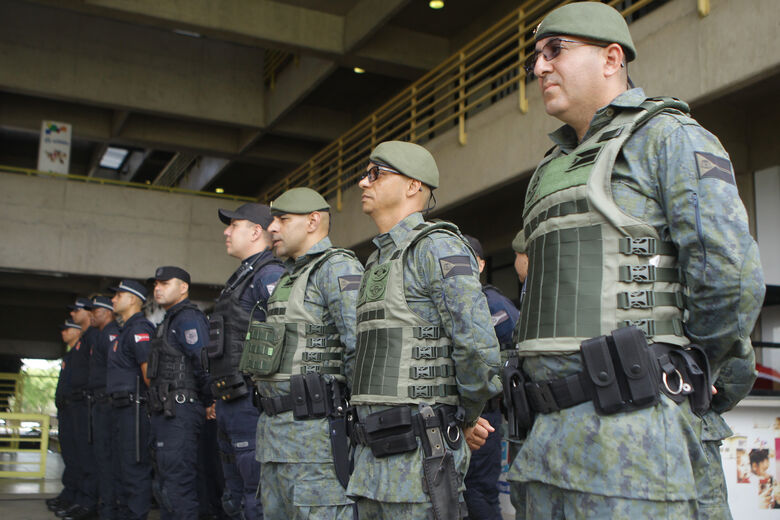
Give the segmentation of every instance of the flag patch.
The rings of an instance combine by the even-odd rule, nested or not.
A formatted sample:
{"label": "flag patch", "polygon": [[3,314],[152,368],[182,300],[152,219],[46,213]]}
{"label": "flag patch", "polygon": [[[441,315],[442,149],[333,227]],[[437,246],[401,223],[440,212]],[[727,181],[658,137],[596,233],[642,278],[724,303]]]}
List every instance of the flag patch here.
{"label": "flag patch", "polygon": [[361,275],[349,275],[339,277],[338,280],[341,292],[357,290],[359,289],[362,277]]}
{"label": "flag patch", "polygon": [[135,334],[134,337],[135,342],[137,343],[139,342],[150,341],[150,338],[148,333],[143,333],[141,334]]}
{"label": "flag patch", "polygon": [[499,324],[509,319],[508,313],[504,310],[503,310],[491,315],[492,326],[496,327]]}
{"label": "flag patch", "polygon": [[441,258],[439,261],[443,277],[444,278],[460,275],[472,275],[472,270],[469,256],[451,256],[449,257]]}
{"label": "flag patch", "polygon": [[697,168],[700,179],[709,178],[715,178],[721,180],[730,184],[735,185],[735,181],[731,163],[727,158],[721,157],[708,153],[696,151],[694,154]]}

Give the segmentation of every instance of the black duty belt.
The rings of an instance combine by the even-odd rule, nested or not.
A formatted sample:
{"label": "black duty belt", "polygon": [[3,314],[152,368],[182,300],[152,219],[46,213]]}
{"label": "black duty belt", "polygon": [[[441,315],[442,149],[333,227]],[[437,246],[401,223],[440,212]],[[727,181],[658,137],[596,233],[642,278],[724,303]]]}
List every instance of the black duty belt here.
{"label": "black duty belt", "polygon": [[87,396],[86,391],[82,390],[75,390],[70,394],[69,398],[70,402],[76,402],[84,400]]}
{"label": "black duty belt", "polygon": [[342,415],[346,410],[347,405],[344,390],[339,382],[332,381],[328,382],[320,374],[291,375],[290,382],[291,393],[277,396],[266,397],[256,394],[254,402],[257,408],[268,415],[272,416],[291,411],[296,420],[304,420],[322,418],[333,414]]}
{"label": "black duty belt", "polygon": [[[128,406],[134,403],[136,399],[135,393],[131,392],[123,391],[111,393],[110,399],[112,407],[116,408],[120,408]],[[146,403],[147,397],[145,394],[141,394],[138,399],[141,404]]]}
{"label": "black duty belt", "polygon": [[105,403],[109,402],[111,398],[109,394],[103,390],[92,390],[90,394],[90,398],[96,403]]}

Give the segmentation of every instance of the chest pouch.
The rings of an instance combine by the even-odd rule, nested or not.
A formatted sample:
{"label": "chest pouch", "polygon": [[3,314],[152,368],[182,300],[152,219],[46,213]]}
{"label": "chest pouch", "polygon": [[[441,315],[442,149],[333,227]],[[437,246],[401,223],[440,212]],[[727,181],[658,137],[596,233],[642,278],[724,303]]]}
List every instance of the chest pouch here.
{"label": "chest pouch", "polygon": [[221,315],[212,315],[208,317],[209,333],[209,342],[205,349],[207,357],[211,359],[221,358],[224,353],[224,317]]}
{"label": "chest pouch", "polygon": [[284,349],[285,327],[284,323],[267,323],[251,319],[239,365],[240,370],[252,376],[266,376],[274,374],[279,370]]}

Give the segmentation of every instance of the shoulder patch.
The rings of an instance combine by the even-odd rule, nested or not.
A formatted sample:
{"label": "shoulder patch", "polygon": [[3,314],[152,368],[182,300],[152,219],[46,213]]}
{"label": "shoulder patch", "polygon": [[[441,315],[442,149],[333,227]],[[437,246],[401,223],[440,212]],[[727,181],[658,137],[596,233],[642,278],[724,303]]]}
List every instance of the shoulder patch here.
{"label": "shoulder patch", "polygon": [[109,334],[109,341],[112,342],[117,338],[117,335],[115,334]]}
{"label": "shoulder patch", "polygon": [[698,174],[700,179],[707,178],[715,178],[721,180],[730,184],[735,185],[735,181],[731,163],[727,158],[717,156],[710,153],[696,151],[694,153]]}
{"label": "shoulder patch", "polygon": [[445,279],[449,277],[460,275],[472,275],[472,270],[469,256],[459,256],[451,256],[439,259],[442,274]]}
{"label": "shoulder patch", "polygon": [[194,329],[188,329],[184,331],[184,335],[186,343],[192,345],[197,343],[198,341],[198,333],[197,329],[192,328]]}
{"label": "shoulder patch", "polygon": [[491,319],[493,327],[495,327],[501,323],[510,319],[508,314],[505,310],[501,310],[496,313],[491,315]]}
{"label": "shoulder patch", "polygon": [[357,290],[359,289],[362,277],[361,275],[348,275],[338,277],[338,280],[341,292]]}
{"label": "shoulder patch", "polygon": [[147,342],[150,341],[150,337],[148,333],[143,333],[141,334],[134,334],[134,339],[135,343],[143,342]]}
{"label": "shoulder patch", "polygon": [[277,282],[274,282],[274,283],[266,285],[266,289],[269,295],[272,294],[277,284]]}

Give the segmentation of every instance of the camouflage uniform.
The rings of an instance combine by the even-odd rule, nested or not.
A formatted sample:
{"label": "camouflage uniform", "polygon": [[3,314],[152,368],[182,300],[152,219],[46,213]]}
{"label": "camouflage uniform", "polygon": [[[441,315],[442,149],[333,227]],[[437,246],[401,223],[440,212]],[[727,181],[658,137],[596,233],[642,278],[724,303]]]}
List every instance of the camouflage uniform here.
{"label": "camouflage uniform", "polygon": [[[664,112],[653,117],[626,140],[612,174],[611,189],[614,201],[622,211],[653,226],[661,238],[675,244],[687,291],[685,336],[705,349],[715,377],[727,359],[747,359],[753,354],[749,336],[760,309],[764,288],[756,244],[749,234],[746,213],[738,195],[729,158],[716,138],[692,119],[678,112]],[[626,414],[597,416],[591,401],[553,413],[539,415],[510,472],[510,479],[529,482],[528,511],[530,518],[597,517],[602,514],[626,519],[644,512],[649,517],[695,517],[698,483],[708,466],[708,456],[702,444],[702,419],[692,413],[687,401],[678,406],[664,395],[657,406]],[[561,378],[582,370],[580,354],[526,356],[523,364],[524,372],[534,381]],[[623,108],[637,107],[646,99],[642,89],[631,89],[597,111],[583,141],[618,115]],[[579,146],[575,131],[566,125],[550,135],[561,153],[570,154]]]}
{"label": "camouflage uniform", "polygon": [[[449,233],[434,231],[412,247],[403,270],[404,294],[410,310],[423,319],[446,330],[452,341],[452,359],[455,364],[460,405],[464,407],[466,424],[476,421],[488,399],[501,391],[497,377],[500,361],[499,349],[487,304],[481,290],[476,261],[467,245]],[[418,441],[418,450],[376,459],[368,446],[356,446],[354,470],[346,493],[357,500],[361,518],[387,518],[426,519],[430,508],[430,498],[422,489],[422,455]],[[373,241],[377,248],[370,258],[369,263],[385,264],[418,225],[424,222],[421,213],[413,213],[401,221],[388,232],[375,237]],[[463,478],[469,463],[469,449],[463,441],[454,453],[455,467]],[[453,269],[450,274],[444,274],[441,260],[450,257],[469,258],[470,273],[463,269]],[[359,417],[390,408],[383,405],[362,405],[357,407]]]}
{"label": "camouflage uniform", "polygon": [[[256,457],[261,464],[261,484],[264,512],[266,520],[281,519],[352,518],[352,503],[345,495],[344,489],[338,481],[333,466],[328,419],[294,420],[292,410],[271,416],[262,413],[258,420]],[[335,254],[318,267],[308,281],[305,291],[304,309],[324,324],[336,326],[344,347],[343,366],[345,375],[351,374],[355,349],[355,315],[357,291],[363,268],[355,258],[342,254]],[[332,247],[330,239],[325,236],[304,255],[285,263],[288,273],[300,270]],[[267,397],[290,394],[290,380],[277,382],[259,380],[255,382],[261,396]],[[322,377],[344,380],[344,376],[326,375]],[[284,275],[277,287],[283,286]]]}

